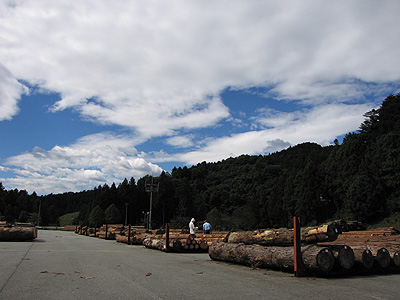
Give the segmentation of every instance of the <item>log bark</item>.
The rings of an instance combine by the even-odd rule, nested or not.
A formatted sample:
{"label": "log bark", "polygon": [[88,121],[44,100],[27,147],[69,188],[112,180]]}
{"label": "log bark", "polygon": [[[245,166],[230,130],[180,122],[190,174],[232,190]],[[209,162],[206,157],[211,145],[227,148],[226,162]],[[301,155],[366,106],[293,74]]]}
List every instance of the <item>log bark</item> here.
{"label": "log bark", "polygon": [[[293,229],[283,228],[277,229],[261,229],[253,231],[245,231],[231,232],[228,237],[228,242],[233,243],[256,244],[268,246],[289,246],[294,244],[294,234]],[[334,241],[337,237],[337,233],[334,227],[329,225],[325,225],[317,227],[309,227],[301,228],[301,242],[310,244],[313,243],[327,241]]]}
{"label": "log bark", "polygon": [[[242,243],[234,243],[214,242],[209,248],[209,255],[211,259],[216,260],[241,264],[253,267],[267,268],[285,270],[293,270],[294,266],[294,247],[284,247],[264,246],[256,244],[246,245]],[[327,248],[311,245],[302,248],[302,256],[303,264],[306,270],[312,271],[327,272],[331,271],[334,265],[334,257],[332,251]]]}

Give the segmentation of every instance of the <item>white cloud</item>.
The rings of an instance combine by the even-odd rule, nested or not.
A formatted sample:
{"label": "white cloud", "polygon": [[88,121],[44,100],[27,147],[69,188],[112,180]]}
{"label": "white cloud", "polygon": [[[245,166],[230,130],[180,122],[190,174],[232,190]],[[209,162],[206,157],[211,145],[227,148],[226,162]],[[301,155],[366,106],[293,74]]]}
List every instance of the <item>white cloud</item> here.
{"label": "white cloud", "polygon": [[[99,122],[132,127],[145,137],[172,135],[176,129],[208,127],[229,116],[228,110],[217,95],[226,87],[245,88],[255,86],[273,86],[272,93],[279,98],[314,101],[318,102],[343,98],[348,99],[362,95],[362,81],[388,82],[400,80],[395,66],[400,64],[399,49],[400,23],[397,12],[400,8],[399,1],[337,1],[333,2],[309,1],[305,3],[296,1],[259,1],[253,2],[231,1],[206,2],[202,1],[130,2],[88,1],[73,4],[69,1],[38,0],[34,1],[18,1],[13,9],[3,3],[0,29],[3,48],[0,52],[0,59],[16,77],[60,93],[63,99],[53,105],[55,110],[75,106],[83,114]],[[353,77],[361,81],[349,82]]]}
{"label": "white cloud", "polygon": [[[132,130],[132,137],[101,134],[83,137],[70,146],[55,146],[49,150],[39,149],[6,159],[8,171],[19,173],[17,177],[1,179],[11,185],[30,190],[50,191],[73,190],[106,182],[118,181],[123,178],[161,172],[159,167],[148,162],[152,154],[153,162],[170,160],[193,164],[203,161],[217,161],[234,155],[265,153],[306,141],[314,141],[326,146],[337,136],[358,128],[363,115],[399,85],[400,75],[396,67],[400,64],[400,19],[398,15],[400,4],[398,0],[377,1],[373,0],[335,1],[308,0],[256,1],[227,0],[223,1],[121,1],[93,0],[74,2],[68,0],[0,1],[0,120],[9,120],[18,113],[18,101],[25,90],[18,80],[61,95],[61,99],[51,105],[53,111],[72,108],[86,118],[100,124],[115,124]],[[239,90],[254,87],[268,88],[267,97],[288,101],[297,101],[300,111],[282,112],[268,108],[234,117],[221,95],[227,88]],[[169,154],[158,148],[151,153],[137,153],[136,146],[154,137],[166,137],[166,143],[175,147],[196,146],[198,150],[185,153]],[[253,131],[216,138],[202,136],[201,142],[195,139],[201,135],[195,129],[216,128],[223,119],[237,130],[244,130],[250,120]]]}
{"label": "white cloud", "polygon": [[193,141],[194,135],[186,135],[184,136],[176,136],[166,139],[166,143],[172,146],[182,148],[186,148],[190,147],[194,145]]}
{"label": "white cloud", "polygon": [[8,168],[2,167],[6,171],[16,173],[16,178],[6,178],[0,179],[8,186],[12,186],[41,194],[70,191],[92,188],[100,184],[116,182],[122,182],[124,178],[134,177],[136,180],[148,174],[159,175],[163,170],[158,166],[153,164],[138,156],[132,140],[129,136],[116,136],[110,133],[102,133],[81,138],[75,144],[68,146],[55,146],[49,151],[36,147],[31,152],[8,158],[5,162]]}
{"label": "white cloud", "polygon": [[23,93],[27,93],[27,89],[21,84],[17,80],[0,62],[0,121],[9,120],[18,113],[18,101]]}
{"label": "white cloud", "polygon": [[370,109],[371,105],[365,104],[356,105],[336,104],[319,106],[304,112],[295,114],[289,113],[285,114],[281,113],[273,117],[261,118],[257,121],[262,124],[268,124],[267,129],[247,132],[226,137],[218,138],[211,141],[204,147],[198,150],[185,153],[176,154],[171,156],[172,160],[185,162],[190,165],[194,165],[200,162],[205,161],[212,162],[219,161],[228,157],[234,157],[244,154],[256,155],[275,152],[306,141],[311,142],[315,142],[324,146],[329,145],[339,135],[349,132],[349,128],[357,129],[363,120],[363,114]]}

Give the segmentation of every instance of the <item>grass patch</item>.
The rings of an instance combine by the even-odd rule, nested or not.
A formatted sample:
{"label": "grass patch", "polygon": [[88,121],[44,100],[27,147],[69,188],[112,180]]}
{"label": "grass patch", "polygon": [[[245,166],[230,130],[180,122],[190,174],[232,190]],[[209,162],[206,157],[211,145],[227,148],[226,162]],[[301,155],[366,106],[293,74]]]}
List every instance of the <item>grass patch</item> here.
{"label": "grass patch", "polygon": [[78,224],[78,220],[79,212],[73,212],[75,213],[70,213],[59,217],[60,226],[63,227],[67,225],[76,225]]}

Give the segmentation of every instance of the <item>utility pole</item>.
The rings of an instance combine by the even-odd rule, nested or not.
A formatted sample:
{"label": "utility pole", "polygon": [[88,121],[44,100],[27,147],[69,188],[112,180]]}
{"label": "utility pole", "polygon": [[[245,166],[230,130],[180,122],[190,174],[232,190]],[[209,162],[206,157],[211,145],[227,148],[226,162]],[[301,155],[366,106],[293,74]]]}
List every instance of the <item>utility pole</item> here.
{"label": "utility pole", "polygon": [[159,183],[155,184],[153,182],[153,177],[151,177],[151,183],[148,184],[146,180],[146,192],[149,192],[150,194],[150,205],[148,221],[148,229],[152,229],[151,225],[152,215],[152,202],[153,192],[158,192],[159,187]]}

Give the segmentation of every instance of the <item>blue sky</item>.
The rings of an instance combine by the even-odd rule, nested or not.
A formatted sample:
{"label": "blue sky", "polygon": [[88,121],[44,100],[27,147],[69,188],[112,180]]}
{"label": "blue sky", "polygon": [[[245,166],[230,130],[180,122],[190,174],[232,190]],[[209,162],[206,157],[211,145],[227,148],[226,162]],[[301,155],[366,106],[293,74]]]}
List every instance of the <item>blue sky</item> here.
{"label": "blue sky", "polygon": [[399,1],[356,0],[352,1],[216,1],[117,1],[93,0],[74,2],[68,0],[0,1],[0,180],[6,189],[22,189],[43,194],[83,190],[133,177],[137,180],[148,174],[158,175],[162,170],[170,172],[174,166],[191,166],[204,161],[213,162],[245,154],[255,155],[272,153],[303,142],[315,142],[325,146],[349,132],[357,130],[364,119],[363,113],[379,106],[387,95],[399,93],[400,74],[398,70],[400,41]]}

